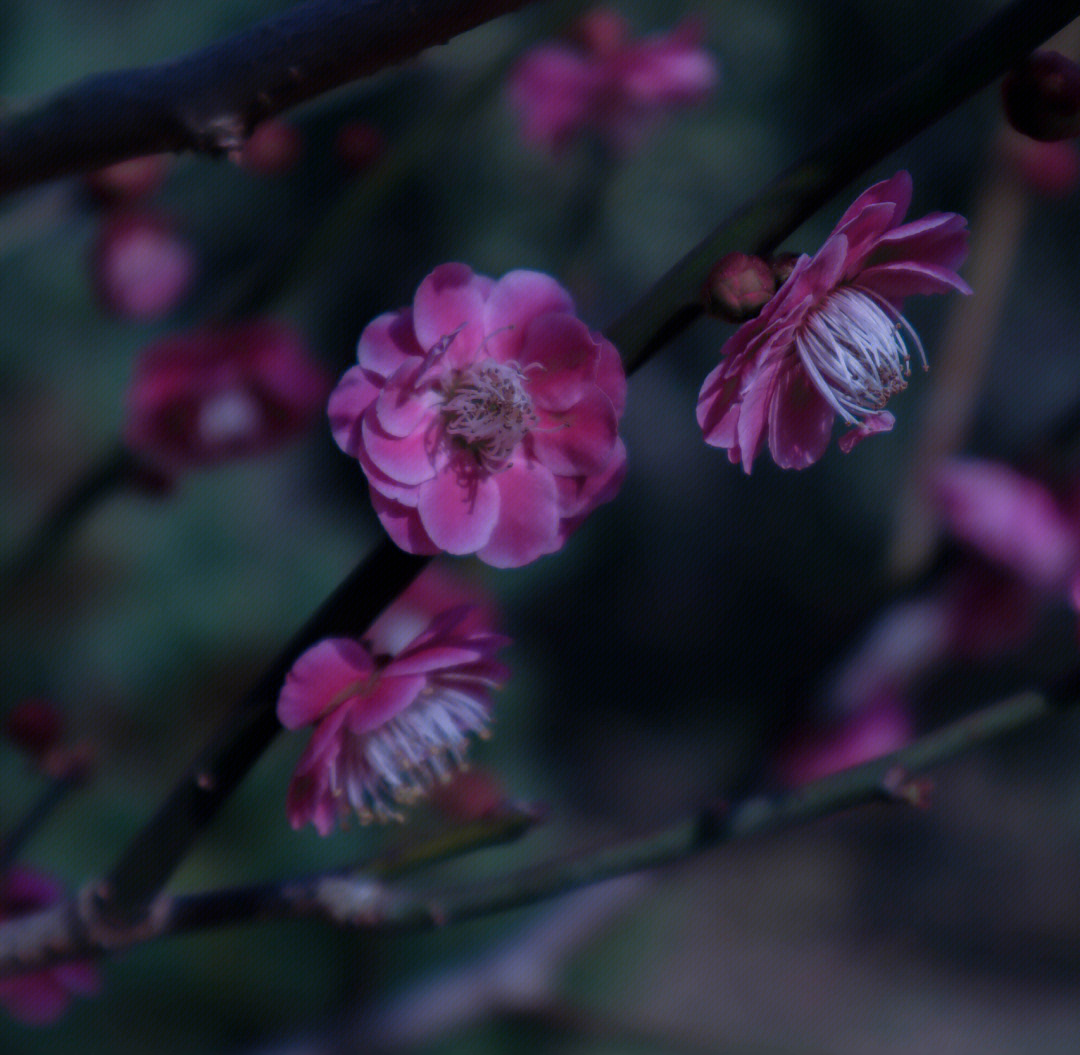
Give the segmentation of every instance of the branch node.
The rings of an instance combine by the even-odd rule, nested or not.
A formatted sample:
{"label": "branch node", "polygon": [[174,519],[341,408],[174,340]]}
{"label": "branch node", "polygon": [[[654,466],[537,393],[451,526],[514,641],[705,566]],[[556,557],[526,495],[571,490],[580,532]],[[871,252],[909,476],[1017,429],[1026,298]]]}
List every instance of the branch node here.
{"label": "branch node", "polygon": [[87,941],[94,947],[104,951],[109,951],[147,940],[167,932],[169,922],[175,902],[171,896],[161,895],[145,906],[138,916],[119,922],[108,918],[107,908],[111,889],[107,881],[91,881],[83,886],[76,895],[77,917]]}
{"label": "branch node", "polygon": [[898,765],[888,769],[881,782],[881,789],[887,800],[908,805],[923,810],[929,809],[932,804],[934,785],[929,777],[912,777],[906,769]]}

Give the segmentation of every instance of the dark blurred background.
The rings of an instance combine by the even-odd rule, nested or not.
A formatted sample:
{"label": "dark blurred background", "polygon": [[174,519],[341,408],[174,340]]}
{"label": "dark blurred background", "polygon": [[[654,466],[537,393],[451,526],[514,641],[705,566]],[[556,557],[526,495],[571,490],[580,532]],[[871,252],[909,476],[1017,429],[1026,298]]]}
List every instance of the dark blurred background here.
{"label": "dark blurred background", "polygon": [[[286,115],[303,140],[296,164],[278,175],[202,158],[180,157],[148,206],[175,224],[199,259],[195,287],[165,319],[116,319],[95,300],[88,261],[104,215],[78,179],[36,188],[0,203],[1,544],[13,549],[58,495],[109,450],[119,431],[133,356],[152,339],[215,316],[270,315],[295,321],[335,376],[353,361],[358,332],[377,313],[404,305],[435,264],[457,258],[494,277],[519,266],[551,272],[571,289],[588,323],[602,328],[748,195],[827,134],[855,107],[1000,5],[982,2],[732,0],[712,5],[624,0],[616,5],[640,32],[659,32],[697,11],[723,75],[707,105],[670,116],[606,177],[585,233],[561,222],[591,164],[585,148],[554,159],[522,144],[497,71],[589,5],[543,3],[475,30],[419,59]],[[956,553],[940,550],[899,586],[887,573],[903,482],[916,452],[949,298],[913,299],[905,312],[925,343],[932,368],[894,401],[896,431],[796,474],[760,459],[750,477],[703,443],[693,415],[698,389],[730,328],[699,322],[633,377],[623,429],[631,470],[617,501],[597,511],[560,554],[514,572],[457,562],[504,610],[514,678],[498,700],[493,738],[472,755],[518,796],[548,802],[553,819],[525,842],[448,868],[458,880],[675,817],[709,798],[770,791],[791,738],[828,733],[830,679],[882,611],[933,586]],[[697,861],[635,894],[604,934],[571,945],[552,995],[603,1018],[607,1033],[503,1020],[464,1025],[421,1049],[443,1052],[634,1050],[796,1052],[1074,1052],[1080,1044],[1080,780],[1075,762],[1080,722],[1062,716],[941,769],[931,812],[876,807]],[[269,455],[189,474],[168,498],[122,495],[100,507],[3,613],[1,713],[26,696],[49,696],[97,752],[97,774],[29,845],[24,860],[73,886],[106,870],[240,693],[380,534],[361,473],[320,423],[306,440]],[[255,1051],[340,1021],[513,936],[543,909],[422,936],[376,940],[302,921],[200,934],[136,949],[104,966],[104,989],[45,1030],[0,1020],[0,1048],[9,1053]],[[1078,260],[1080,196],[1032,197],[1008,285],[964,451],[1015,462],[1047,449],[1053,428],[1080,400]],[[8,0],[0,8],[0,94],[18,102],[91,72],[171,57],[290,5],[253,0]],[[305,738],[281,736],[199,843],[172,885],[178,891],[271,878],[353,861],[398,834],[357,828],[326,839],[287,826],[283,793]],[[992,169],[1001,116],[994,87],[925,132],[800,229],[787,248],[813,251],[861,187],[905,167],[914,177],[913,213],[972,210]],[[905,684],[905,705],[918,732],[1063,670],[1076,660],[1076,618],[1051,601],[1026,641],[987,659],[942,661]],[[14,750],[0,743],[0,825],[11,826],[37,796],[41,781]],[[374,124],[388,145],[380,162],[353,173],[334,149],[343,122]],[[1053,440],[1054,458],[1076,469],[1069,432]],[[411,824],[436,823],[424,806]]]}

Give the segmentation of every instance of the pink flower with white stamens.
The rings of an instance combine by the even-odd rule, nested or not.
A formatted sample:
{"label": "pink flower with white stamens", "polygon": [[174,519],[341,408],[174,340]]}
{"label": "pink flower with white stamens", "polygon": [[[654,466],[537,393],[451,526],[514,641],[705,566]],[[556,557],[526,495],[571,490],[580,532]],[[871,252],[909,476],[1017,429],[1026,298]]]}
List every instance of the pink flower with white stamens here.
{"label": "pink flower with white stamens", "polygon": [[447,779],[461,764],[471,735],[486,736],[491,694],[509,675],[494,654],[509,641],[490,629],[485,608],[467,604],[445,608],[415,631],[415,607],[426,599],[408,592],[384,613],[363,639],[333,638],[318,643],[301,655],[288,675],[277,704],[278,718],[290,730],[314,724],[312,739],[297,766],[287,796],[287,814],[294,829],[311,821],[322,835],[330,834],[339,820],[355,813],[362,823],[400,818],[399,806],[416,798],[436,782]]}
{"label": "pink flower with white stamens", "polygon": [[853,428],[839,443],[845,452],[866,436],[892,428],[895,419],[883,409],[891,396],[906,387],[909,370],[909,339],[926,365],[921,342],[900,312],[907,295],[971,290],[955,271],[966,255],[967,234],[965,218],[953,213],[932,213],[915,222],[902,223],[913,192],[909,173],[902,172],[869,188],[850,206],[816,255],[800,257],[787,280],[756,318],[742,325],[721,349],[722,362],[707,376],[698,399],[697,418],[708,444],[727,449],[730,461],[741,462],[746,472],[767,442],[774,461],[783,468],[804,468],[820,459],[828,444],[836,415]]}
{"label": "pink flower with white stamens", "polygon": [[361,334],[357,365],[345,372],[327,407],[334,436],[342,450],[358,459],[367,476],[376,513],[395,542],[408,552],[471,554],[496,567],[517,567],[559,549],[590,510],[614,497],[625,473],[625,450],[617,432],[627,389],[622,363],[613,345],[576,318],[569,294],[548,275],[514,270],[497,281],[474,273],[464,264],[445,264],[423,279],[411,307],[377,317]]}
{"label": "pink flower with white stamens", "polygon": [[[28,1025],[46,1025],[58,1019],[67,1008],[73,996],[94,994],[100,989],[100,977],[95,964],[75,961],[31,973],[0,979],[0,1005],[15,1019]],[[60,900],[64,893],[60,885],[48,875],[22,867],[14,867],[0,877],[0,921],[17,918],[46,908]]]}

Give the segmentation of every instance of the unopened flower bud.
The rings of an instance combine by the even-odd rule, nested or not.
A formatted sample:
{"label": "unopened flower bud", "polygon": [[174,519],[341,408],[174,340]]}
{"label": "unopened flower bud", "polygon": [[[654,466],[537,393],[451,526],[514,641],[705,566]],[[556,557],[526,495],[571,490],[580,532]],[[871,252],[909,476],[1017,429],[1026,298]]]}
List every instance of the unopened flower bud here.
{"label": "unopened flower bud", "polygon": [[242,167],[264,175],[277,175],[290,170],[300,158],[303,150],[303,140],[298,128],[284,121],[272,119],[260,123],[235,155],[235,159]]}
{"label": "unopened flower bud", "polygon": [[26,699],[13,708],[6,716],[3,726],[4,735],[19,749],[38,759],[56,745],[63,735],[64,727],[63,717],[58,710],[50,701],[40,698]]}
{"label": "unopened flower bud", "polygon": [[712,268],[702,290],[706,312],[729,322],[739,322],[755,317],[775,293],[776,283],[772,270],[762,259],[738,252],[734,252],[722,257]]}
{"label": "unopened flower bud", "polygon": [[1051,141],[1080,136],[1080,66],[1060,53],[1052,51],[1041,51],[1030,55],[1025,62],[1008,73],[1002,84],[1003,107],[1009,123],[1018,131],[1036,140]]}
{"label": "unopened flower bud", "polygon": [[768,260],[778,289],[785,282],[792,272],[799,257],[798,253],[786,252],[775,255]]}
{"label": "unopened flower bud", "polygon": [[338,131],[335,142],[335,154],[344,168],[353,173],[360,173],[368,169],[381,158],[386,148],[386,140],[381,131],[375,126],[369,123],[360,121],[351,121],[343,124]]}
{"label": "unopened flower bud", "polygon": [[164,154],[156,154],[126,160],[89,173],[84,177],[87,188],[98,202],[107,206],[128,204],[148,196],[158,189],[164,181],[172,162],[171,156]]}

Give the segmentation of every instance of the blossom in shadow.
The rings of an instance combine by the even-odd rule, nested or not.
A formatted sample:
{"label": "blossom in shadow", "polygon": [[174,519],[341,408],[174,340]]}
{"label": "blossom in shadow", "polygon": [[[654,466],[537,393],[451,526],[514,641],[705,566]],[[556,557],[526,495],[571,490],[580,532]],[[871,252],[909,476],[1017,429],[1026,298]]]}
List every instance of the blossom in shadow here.
{"label": "blossom in shadow", "polygon": [[262,453],[301,434],[317,420],[332,382],[325,370],[313,359],[302,336],[287,324],[263,319],[223,326],[208,327],[164,338],[148,348],[137,358],[127,398],[127,418],[123,437],[129,448],[155,465],[176,470]]}
{"label": "blossom in shadow", "polygon": [[348,370],[329,399],[329,418],[338,446],[358,460],[367,477],[377,515],[394,541],[408,552],[470,554],[498,567],[519,566],[558,549],[592,509],[615,496],[625,472],[626,452],[617,432],[627,393],[624,369],[615,347],[576,318],[569,294],[547,274],[514,270],[497,281],[475,274],[464,264],[444,264],[423,279],[411,307],[379,316],[363,330],[359,343],[357,365]]}
{"label": "blossom in shadow", "polygon": [[507,87],[508,99],[521,118],[523,138],[529,143],[558,153],[583,132],[593,131],[613,150],[623,153],[635,147],[658,118],[668,111],[704,102],[719,80],[716,59],[701,46],[701,26],[695,21],[687,21],[668,33],[639,39],[632,38],[624,19],[615,11],[600,8],[589,13],[574,25],[572,42],[544,44],[529,51],[512,70]]}
{"label": "blossom in shadow", "polygon": [[[29,1025],[44,1025],[53,1022],[63,1014],[74,996],[95,994],[100,988],[100,977],[96,966],[91,963],[76,962],[64,964],[31,973],[0,979],[0,1005],[15,1019]],[[0,876],[0,921],[9,920],[47,908],[61,899],[63,891],[60,885],[47,875],[22,867],[15,867]]]}
{"label": "blossom in shadow", "polygon": [[783,468],[804,468],[819,460],[827,447],[836,415],[853,428],[838,441],[845,452],[866,436],[891,429],[895,419],[883,409],[890,398],[908,384],[910,340],[925,365],[922,343],[901,313],[906,296],[971,290],[955,271],[966,255],[967,234],[965,218],[953,213],[932,213],[915,222],[903,223],[913,191],[909,173],[902,172],[865,190],[849,208],[816,254],[800,256],[786,281],[757,317],[743,324],[721,348],[721,363],[707,376],[698,398],[697,417],[707,444],[726,449],[732,463],[741,462],[747,473],[766,443],[775,462]]}
{"label": "blossom in shadow", "polygon": [[339,821],[354,813],[363,822],[400,818],[400,808],[440,781],[447,780],[462,763],[470,737],[486,735],[491,705],[490,694],[508,678],[508,671],[494,656],[509,640],[493,630],[483,605],[459,604],[439,610],[415,631],[417,609],[428,602],[421,594],[407,592],[381,616],[362,639],[334,638],[319,642],[301,655],[288,675],[277,704],[278,718],[289,730],[314,725],[313,735],[295,770],[287,798],[287,814],[294,829],[311,821],[322,835],[328,835]]}

